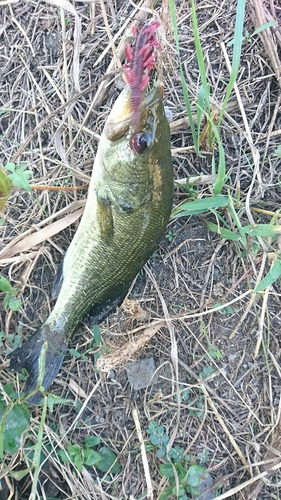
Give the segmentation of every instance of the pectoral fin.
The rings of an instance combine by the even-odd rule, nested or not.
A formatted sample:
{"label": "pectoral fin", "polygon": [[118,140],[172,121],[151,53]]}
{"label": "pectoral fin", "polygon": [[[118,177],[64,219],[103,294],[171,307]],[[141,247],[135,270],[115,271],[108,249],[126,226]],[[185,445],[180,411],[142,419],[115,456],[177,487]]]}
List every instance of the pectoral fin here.
{"label": "pectoral fin", "polygon": [[96,221],[98,225],[101,239],[110,240],[112,239],[114,232],[113,219],[112,210],[112,206],[110,201],[107,197],[103,196],[100,190],[97,194],[97,217]]}

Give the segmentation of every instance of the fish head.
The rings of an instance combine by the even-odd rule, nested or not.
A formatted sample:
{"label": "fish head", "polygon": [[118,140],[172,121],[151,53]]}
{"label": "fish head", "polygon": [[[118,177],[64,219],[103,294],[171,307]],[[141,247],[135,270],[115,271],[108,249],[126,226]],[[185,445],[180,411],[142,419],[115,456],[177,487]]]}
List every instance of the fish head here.
{"label": "fish head", "polygon": [[168,122],[165,113],[161,95],[160,89],[157,87],[150,91],[143,100],[139,110],[140,116],[138,128],[135,129],[133,123],[133,115],[131,99],[131,89],[128,85],[121,93],[117,99],[106,122],[104,129],[104,135],[106,142],[107,155],[122,161],[134,162],[136,159],[139,165],[143,162],[137,160],[142,159],[147,162],[147,157],[156,157],[159,161],[163,157],[171,158],[170,149],[170,131]]}

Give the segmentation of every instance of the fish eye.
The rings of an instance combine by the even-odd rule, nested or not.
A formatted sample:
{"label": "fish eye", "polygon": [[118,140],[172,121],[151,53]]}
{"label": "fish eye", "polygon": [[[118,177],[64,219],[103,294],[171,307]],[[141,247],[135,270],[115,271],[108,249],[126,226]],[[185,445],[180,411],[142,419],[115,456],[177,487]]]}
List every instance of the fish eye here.
{"label": "fish eye", "polygon": [[140,154],[144,153],[145,152],[150,148],[152,140],[151,139],[151,135],[146,132],[138,132],[133,134],[130,138],[129,143],[130,147],[135,153]]}

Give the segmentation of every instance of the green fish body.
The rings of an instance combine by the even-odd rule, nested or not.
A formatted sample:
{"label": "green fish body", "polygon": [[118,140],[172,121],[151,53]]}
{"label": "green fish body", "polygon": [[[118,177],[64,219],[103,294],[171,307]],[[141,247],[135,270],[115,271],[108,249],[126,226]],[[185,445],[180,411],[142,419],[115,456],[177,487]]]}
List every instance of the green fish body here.
{"label": "green fish body", "polygon": [[[38,385],[39,368],[38,363],[42,346],[46,346],[43,382],[44,389],[47,391],[60,368],[70,339],[77,326],[88,313],[92,314],[96,323],[104,317],[123,300],[132,281],[157,247],[164,233],[171,211],[173,199],[173,175],[170,146],[170,132],[159,89],[155,89],[148,94],[141,107],[139,132],[133,132],[131,125],[132,117],[130,99],[130,90],[127,86],[117,99],[107,120],[100,141],[94,165],[85,209],[78,229],[67,251],[61,267],[61,272],[55,281],[56,303],[50,315],[33,336],[9,355],[10,361],[9,370],[15,372],[25,367],[30,374],[25,387],[26,394],[32,393]],[[37,402],[43,395],[37,392],[30,398],[30,402]]]}

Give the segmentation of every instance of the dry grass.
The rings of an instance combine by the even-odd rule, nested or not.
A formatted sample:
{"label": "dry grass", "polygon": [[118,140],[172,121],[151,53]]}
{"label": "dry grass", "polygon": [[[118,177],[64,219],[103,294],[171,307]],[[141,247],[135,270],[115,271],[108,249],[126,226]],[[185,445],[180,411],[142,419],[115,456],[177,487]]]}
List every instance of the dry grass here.
{"label": "dry grass", "polygon": [[[144,273],[138,278],[130,295],[143,315],[121,309],[101,325],[103,343],[124,354],[124,346],[134,347],[134,358],[154,356],[157,367],[151,386],[137,393],[129,389],[125,367],[115,364],[108,375],[94,371],[92,350],[86,360],[68,357],[52,390],[74,402],[70,406],[62,405],[47,414],[43,435],[43,447],[48,458],[44,463],[36,498],[89,499],[137,499],[147,489],[147,498],[159,498],[168,482],[159,473],[160,458],[146,448],[148,423],[154,420],[164,426],[170,440],[168,447],[178,445],[198,461],[198,454],[208,450],[207,466],[220,498],[278,500],[281,480],[280,315],[280,280],[262,294],[252,294],[253,289],[271,267],[269,256],[280,250],[281,240],[271,245],[261,237],[258,253],[243,252],[235,242],[228,242],[208,232],[204,223],[211,214],[170,222],[171,240],[165,239]],[[5,1],[0,9],[0,107],[0,129],[1,163],[24,161],[32,172],[32,194],[14,188],[4,215],[5,225],[1,227],[1,272],[19,289],[23,304],[18,314],[1,310],[1,329],[6,332],[7,340],[2,348],[3,360],[11,333],[29,333],[46,318],[52,306],[49,300],[51,283],[57,267],[74,234],[85,199],[94,156],[105,119],[123,84],[120,69],[131,28],[151,17],[150,2],[68,1]],[[271,0],[262,12],[267,21],[274,17],[279,23],[270,39],[256,36],[244,41],[241,65],[235,90],[228,104],[220,131],[226,155],[228,188],[233,198],[240,197],[239,219],[243,225],[259,222],[268,223],[280,208],[280,162],[274,153],[281,140],[280,103],[280,7]],[[165,103],[173,112],[172,143],[176,181],[195,176],[200,195],[210,194],[211,155],[206,143],[201,157],[196,157],[187,121],[167,3],[163,0],[154,12],[162,21],[159,73],[164,85]],[[198,3],[197,14],[214,112],[220,111],[229,74],[227,42],[233,38],[235,2],[210,0]],[[104,477],[92,468],[84,468],[80,474],[72,466],[61,463],[57,452],[70,441],[82,443],[86,435],[97,435],[117,454],[123,468],[119,476]],[[189,9],[186,2],[178,2],[177,11],[181,50],[191,101],[195,100],[200,85]],[[10,472],[24,467],[24,453],[22,449],[12,457],[7,454],[0,468],[7,494],[4,498],[30,498],[33,471],[21,481],[16,481]],[[85,353],[93,340],[90,328],[85,324],[73,339],[73,346]],[[244,30],[251,34],[260,22],[256,11],[247,10]],[[41,413],[34,412],[29,432],[31,441],[37,441]],[[233,308],[231,314],[224,315],[215,306],[217,302]],[[190,389],[192,403],[179,397],[182,387]],[[14,379],[7,371],[1,371],[1,386]],[[174,197],[177,203],[187,196],[177,185]],[[221,359],[210,356],[210,344],[223,354]],[[137,343],[144,328],[147,332],[149,343]],[[265,52],[274,43],[273,61]],[[203,370],[210,367],[214,369],[205,380]],[[202,403],[202,416],[198,416],[198,402]]]}

